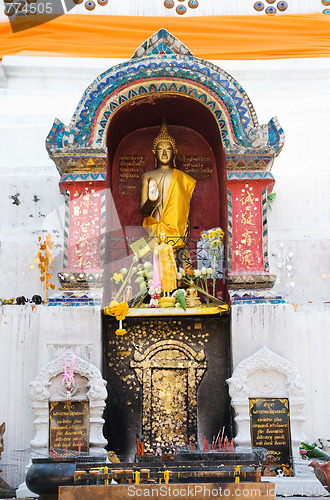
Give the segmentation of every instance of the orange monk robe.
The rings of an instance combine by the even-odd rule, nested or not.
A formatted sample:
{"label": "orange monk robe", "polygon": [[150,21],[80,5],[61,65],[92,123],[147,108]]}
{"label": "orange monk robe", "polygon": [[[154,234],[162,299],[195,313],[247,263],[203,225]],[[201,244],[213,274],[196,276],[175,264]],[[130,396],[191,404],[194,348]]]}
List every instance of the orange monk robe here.
{"label": "orange monk robe", "polygon": [[[177,169],[173,169],[173,173],[167,195],[163,207],[161,217],[159,221],[151,216],[144,218],[143,225],[144,226],[152,229],[157,238],[162,231],[166,233],[167,236],[172,237],[184,236],[189,214],[191,198],[197,181],[187,174]],[[181,238],[174,246],[183,246],[184,244]]]}
{"label": "orange monk robe", "polygon": [[158,263],[159,267],[159,276],[163,291],[169,293],[177,288],[177,269],[175,260],[173,247],[169,244],[161,244],[158,248],[159,255],[159,259]]}

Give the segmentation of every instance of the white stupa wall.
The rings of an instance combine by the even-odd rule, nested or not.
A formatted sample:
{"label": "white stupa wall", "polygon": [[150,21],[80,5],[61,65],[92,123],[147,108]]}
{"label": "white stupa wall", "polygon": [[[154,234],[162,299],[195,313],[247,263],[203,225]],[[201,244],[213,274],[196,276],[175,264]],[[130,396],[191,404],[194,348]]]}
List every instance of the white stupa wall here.
{"label": "white stupa wall", "polygon": [[[180,0],[174,0],[171,8],[166,8],[164,0],[122,0],[112,0],[106,4],[99,5],[95,2],[95,6],[93,10],[87,9],[83,3],[77,5],[68,3],[72,9],[66,7],[65,12],[72,14],[126,16],[155,16],[178,17],[186,17],[238,15],[248,15],[265,16],[265,9],[270,5],[264,1],[264,10],[258,11],[254,8],[255,0],[223,0],[219,1],[209,0],[198,0],[198,4],[194,2],[194,7],[190,7],[188,1]],[[301,14],[322,12],[325,7],[320,0],[288,0],[287,7],[284,11],[276,9],[276,15],[280,16],[284,14]],[[58,8],[56,4],[49,3],[52,9],[52,13],[57,13],[55,9],[61,9],[59,13],[63,12],[61,4]],[[181,14],[175,9],[184,6],[186,10]],[[0,18],[6,19],[3,9],[0,12]]]}

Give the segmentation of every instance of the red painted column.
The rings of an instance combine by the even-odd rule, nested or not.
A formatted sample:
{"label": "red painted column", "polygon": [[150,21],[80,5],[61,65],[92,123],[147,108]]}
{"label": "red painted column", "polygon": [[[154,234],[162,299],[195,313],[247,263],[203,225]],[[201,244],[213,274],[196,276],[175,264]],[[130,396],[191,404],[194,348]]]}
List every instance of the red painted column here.
{"label": "red painted column", "polygon": [[229,276],[260,275],[269,273],[268,254],[267,204],[267,194],[271,192],[275,182],[273,176],[268,172],[231,172],[228,176],[228,200],[229,206],[228,234],[229,242],[228,240],[229,253],[228,257],[229,269]]}
{"label": "red painted column", "polygon": [[105,182],[60,182],[60,191],[66,195],[66,203],[64,243],[64,268],[62,274],[73,273],[73,274],[82,273],[86,275],[99,275],[103,273],[103,252],[104,246],[103,241],[105,226],[104,222],[105,196]]}

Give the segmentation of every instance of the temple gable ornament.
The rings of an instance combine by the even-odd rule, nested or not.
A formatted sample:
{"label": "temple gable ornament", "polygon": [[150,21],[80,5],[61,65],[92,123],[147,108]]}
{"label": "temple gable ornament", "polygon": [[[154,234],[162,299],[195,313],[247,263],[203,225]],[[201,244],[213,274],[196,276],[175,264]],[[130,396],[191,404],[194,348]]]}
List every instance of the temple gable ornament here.
{"label": "temple gable ornament", "polygon": [[[145,113],[140,113],[139,124],[131,120],[120,121],[120,113],[128,112],[140,103],[158,106],[160,115],[163,102],[175,106],[179,101],[184,109],[191,107],[204,114],[210,125],[217,127],[219,150],[223,151],[215,160],[219,171],[223,168],[227,176],[219,174],[227,201],[222,217],[226,217],[225,228],[226,238],[227,284],[229,288],[268,288],[274,285],[275,277],[270,274],[268,258],[267,196],[272,190],[275,182],[271,170],[274,160],[283,148],[285,137],[277,117],[271,118],[267,124],[260,125],[252,103],[241,85],[229,74],[212,63],[194,57],[186,46],[165,30],[161,29],[142,44],[135,52],[131,59],[105,71],[88,87],[80,100],[68,127],[56,118],[46,140],[46,147],[61,176],[60,189],[65,198],[65,222],[63,271],[58,275],[63,289],[94,289],[103,287],[103,275],[107,257],[105,252],[107,233],[109,227],[106,196],[107,185],[111,187],[113,161],[119,142],[139,128],[159,125],[158,116],[154,120]],[[183,122],[185,114],[181,113],[173,125],[188,126],[188,122]],[[140,156],[137,176],[144,167],[145,157]],[[203,167],[205,171],[210,159],[205,155]],[[133,161],[134,155],[127,151],[128,157]],[[121,123],[118,138],[117,133],[117,123]],[[208,141],[207,132],[203,139]],[[126,192],[129,186],[125,184]]]}

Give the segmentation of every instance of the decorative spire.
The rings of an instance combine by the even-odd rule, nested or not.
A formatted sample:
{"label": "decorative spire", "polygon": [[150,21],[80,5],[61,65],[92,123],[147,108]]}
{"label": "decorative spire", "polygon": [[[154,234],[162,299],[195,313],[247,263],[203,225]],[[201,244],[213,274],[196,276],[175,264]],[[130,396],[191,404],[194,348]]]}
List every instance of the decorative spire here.
{"label": "decorative spire", "polygon": [[175,139],[169,135],[165,118],[163,118],[163,121],[158,136],[154,139],[153,143],[152,152],[155,156],[158,143],[161,141],[165,141],[165,140],[169,141],[173,149],[174,156],[176,156],[177,152],[176,143]]}

